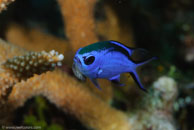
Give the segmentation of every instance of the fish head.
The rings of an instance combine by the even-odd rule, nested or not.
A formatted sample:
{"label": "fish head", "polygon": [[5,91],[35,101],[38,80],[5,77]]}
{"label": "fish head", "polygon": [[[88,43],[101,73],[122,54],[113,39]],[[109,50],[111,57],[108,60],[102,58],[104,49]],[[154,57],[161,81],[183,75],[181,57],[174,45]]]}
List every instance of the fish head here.
{"label": "fish head", "polygon": [[[79,75],[83,75],[89,78],[97,78],[98,69],[101,61],[100,55],[98,51],[93,51],[85,53],[81,53],[80,55],[79,51],[83,48],[79,49],[75,55],[74,60],[73,67],[72,67],[74,71],[76,71],[79,74],[75,74],[75,72],[73,73],[76,75],[81,74]],[[79,77],[81,76],[75,76],[78,77],[80,79]]]}

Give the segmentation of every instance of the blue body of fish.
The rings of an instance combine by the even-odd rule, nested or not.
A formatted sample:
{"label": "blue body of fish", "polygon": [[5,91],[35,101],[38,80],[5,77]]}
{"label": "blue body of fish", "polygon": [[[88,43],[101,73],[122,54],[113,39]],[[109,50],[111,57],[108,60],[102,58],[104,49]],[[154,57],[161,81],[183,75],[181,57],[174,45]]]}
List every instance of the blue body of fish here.
{"label": "blue body of fish", "polygon": [[136,71],[136,68],[144,64],[145,64],[154,59],[156,59],[156,57],[152,57],[142,61],[140,57],[146,52],[144,49],[132,48],[130,48],[118,42],[114,41],[101,41],[103,42],[98,42],[79,49],[76,53],[74,58],[73,69],[74,74],[80,79],[83,80],[87,77],[91,79],[95,86],[100,89],[100,87],[97,81],[98,78],[108,79],[114,83],[120,84],[120,74],[125,73],[130,73],[138,85],[142,90],[146,91],[146,90],[143,86]]}

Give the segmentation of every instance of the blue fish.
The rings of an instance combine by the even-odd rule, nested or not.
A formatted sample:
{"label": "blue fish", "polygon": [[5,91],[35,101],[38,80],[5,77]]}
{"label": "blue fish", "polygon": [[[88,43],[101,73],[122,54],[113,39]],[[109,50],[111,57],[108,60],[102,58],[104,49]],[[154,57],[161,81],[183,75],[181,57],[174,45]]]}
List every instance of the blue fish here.
{"label": "blue fish", "polygon": [[87,76],[89,78],[97,88],[101,89],[97,81],[98,78],[107,79],[117,84],[122,85],[120,82],[120,74],[125,73],[130,73],[133,78],[136,82],[139,87],[143,90],[146,91],[146,90],[143,86],[136,71],[136,68],[149,62],[154,59],[156,59],[156,57],[150,57],[145,60],[145,56],[148,52],[146,50],[139,48],[131,48],[126,46],[119,42],[115,41],[101,41],[103,42],[98,42],[79,49],[76,53],[74,58],[74,62],[72,68],[74,73],[77,78],[81,80],[85,80]]}

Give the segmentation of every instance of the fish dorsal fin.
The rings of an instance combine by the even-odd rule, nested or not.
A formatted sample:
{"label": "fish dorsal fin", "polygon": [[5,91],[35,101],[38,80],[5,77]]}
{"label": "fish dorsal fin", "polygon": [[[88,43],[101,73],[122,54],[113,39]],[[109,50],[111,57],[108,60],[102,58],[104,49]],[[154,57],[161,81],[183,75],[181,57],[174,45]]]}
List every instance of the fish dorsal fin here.
{"label": "fish dorsal fin", "polygon": [[118,46],[126,50],[127,51],[129,56],[131,56],[133,51],[133,48],[128,47],[125,45],[119,42],[115,41],[111,41],[113,40],[109,41],[109,42]]}
{"label": "fish dorsal fin", "polygon": [[[128,58],[132,61],[137,64],[143,62],[144,62],[152,58],[152,56],[146,49],[140,48],[131,48],[127,46],[126,46],[123,44],[119,42],[115,41],[110,41],[110,43],[114,44],[124,49],[123,52],[125,51],[129,52],[128,53]],[[124,53],[126,56],[126,52]]]}
{"label": "fish dorsal fin", "polygon": [[78,53],[80,54],[89,53],[93,51],[99,51],[108,50],[108,52],[114,51],[119,52],[123,54],[130,59],[130,57],[132,54],[133,49],[126,46],[121,43],[114,41],[100,41],[102,42],[98,42],[87,46],[81,49],[80,49]]}

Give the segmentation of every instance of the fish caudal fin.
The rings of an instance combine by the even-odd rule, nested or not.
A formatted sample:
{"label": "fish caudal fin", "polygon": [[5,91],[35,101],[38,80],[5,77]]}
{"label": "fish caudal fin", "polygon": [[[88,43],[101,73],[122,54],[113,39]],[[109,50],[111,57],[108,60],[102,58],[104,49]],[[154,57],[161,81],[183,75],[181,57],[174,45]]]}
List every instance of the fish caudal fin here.
{"label": "fish caudal fin", "polygon": [[94,78],[90,79],[95,86],[100,90],[101,90],[100,86],[99,85],[97,79],[92,79]]}
{"label": "fish caudal fin", "polygon": [[132,71],[134,72],[130,72],[131,75],[139,87],[141,89],[146,92],[148,91],[145,89],[141,83],[141,82],[138,75],[136,71]]}
{"label": "fish caudal fin", "polygon": [[137,66],[137,67],[148,63],[153,60],[155,60],[159,58],[157,57],[153,57],[147,60],[136,64]]}
{"label": "fish caudal fin", "polygon": [[[136,71],[134,71],[130,72],[131,75],[139,87],[141,89],[146,92],[148,91],[143,87],[143,85],[141,83],[140,79]],[[157,57],[154,57],[150,58],[147,60],[136,64],[137,67],[142,65],[146,64],[151,61],[157,59]]]}

